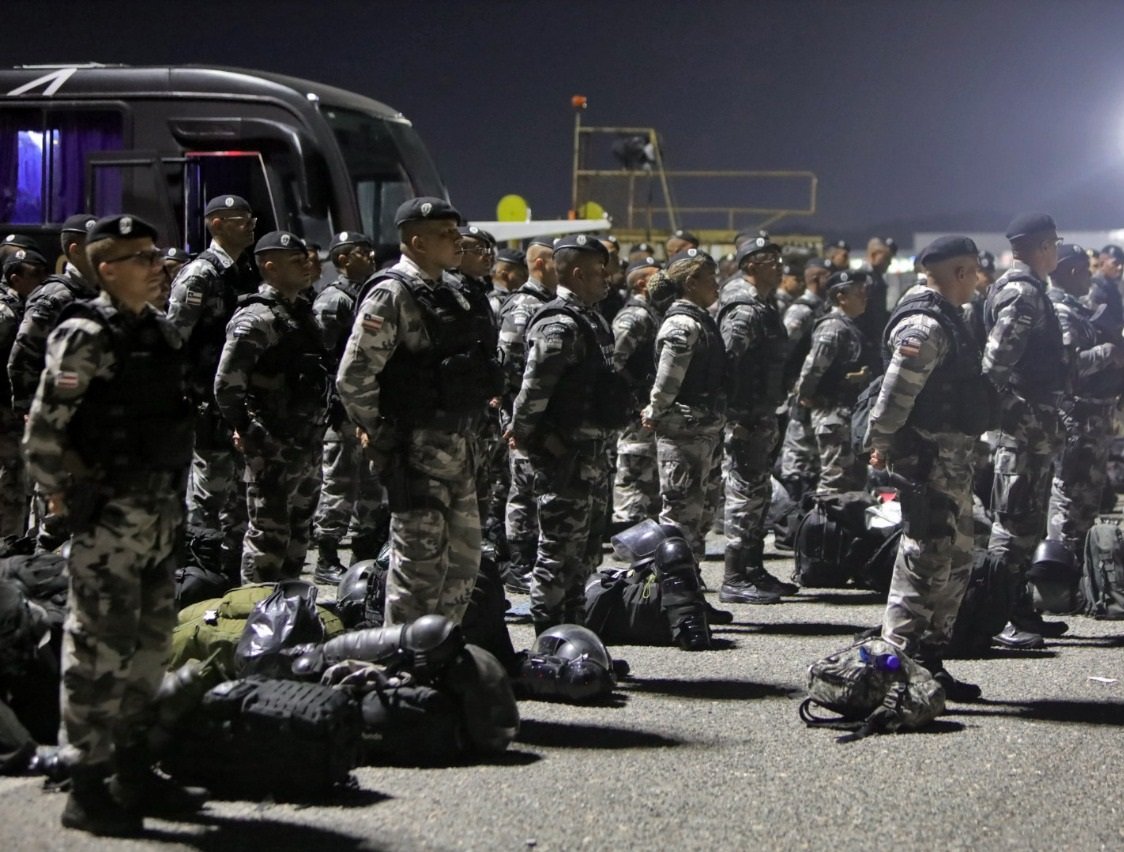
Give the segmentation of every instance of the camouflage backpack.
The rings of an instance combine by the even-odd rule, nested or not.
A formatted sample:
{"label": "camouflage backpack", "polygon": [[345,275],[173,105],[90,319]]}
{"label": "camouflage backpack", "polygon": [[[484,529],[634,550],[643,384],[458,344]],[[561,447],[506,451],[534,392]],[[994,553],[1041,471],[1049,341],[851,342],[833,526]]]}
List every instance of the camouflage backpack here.
{"label": "camouflage backpack", "polygon": [[[918,729],[928,724],[945,709],[945,696],[943,688],[928,671],[882,639],[867,639],[843,649],[813,664],[808,671],[807,698],[799,708],[800,717],[810,727],[831,727],[852,732],[839,738],[838,742],[849,742],[876,733]],[[838,718],[825,718],[814,715],[813,710],[816,706],[834,712]]]}

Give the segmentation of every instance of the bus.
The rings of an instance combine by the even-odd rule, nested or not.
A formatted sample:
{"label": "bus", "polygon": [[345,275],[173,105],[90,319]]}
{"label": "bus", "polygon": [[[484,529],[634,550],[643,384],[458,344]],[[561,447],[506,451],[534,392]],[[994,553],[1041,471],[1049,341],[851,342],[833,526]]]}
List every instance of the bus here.
{"label": "bus", "polygon": [[397,244],[394,211],[405,199],[424,195],[448,198],[446,188],[418,133],[402,114],[380,102],[341,89],[282,75],[234,68],[189,66],[145,67],[91,65],[18,66],[0,70],[0,232],[31,235],[46,250],[57,254],[59,225],[78,211],[100,216],[127,211],[148,220],[160,231],[160,243],[198,252],[208,245],[202,210],[211,196],[230,193],[247,197],[258,219],[257,234],[284,228],[325,247],[337,231],[360,230],[379,243]]}

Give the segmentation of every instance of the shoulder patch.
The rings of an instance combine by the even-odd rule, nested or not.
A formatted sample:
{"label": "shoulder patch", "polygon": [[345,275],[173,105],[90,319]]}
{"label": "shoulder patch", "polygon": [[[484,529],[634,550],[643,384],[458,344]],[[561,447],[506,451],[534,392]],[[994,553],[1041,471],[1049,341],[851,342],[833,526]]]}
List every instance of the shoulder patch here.
{"label": "shoulder patch", "polygon": [[76,372],[68,371],[61,371],[56,374],[55,381],[55,388],[62,390],[73,390],[78,387],[79,377]]}
{"label": "shoulder patch", "polygon": [[369,333],[377,333],[382,327],[384,322],[384,318],[376,314],[368,313],[364,313],[361,322],[361,326],[363,330]]}

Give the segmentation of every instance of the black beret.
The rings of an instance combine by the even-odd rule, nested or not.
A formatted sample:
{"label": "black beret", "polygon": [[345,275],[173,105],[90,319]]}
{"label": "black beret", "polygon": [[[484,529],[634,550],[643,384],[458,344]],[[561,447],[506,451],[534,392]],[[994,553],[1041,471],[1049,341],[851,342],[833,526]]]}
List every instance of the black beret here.
{"label": "black beret", "polygon": [[523,251],[516,249],[503,249],[498,252],[496,256],[496,262],[502,262],[527,269],[526,255]]}
{"label": "black beret", "polygon": [[893,237],[888,237],[883,239],[884,245],[890,250],[892,254],[896,255],[899,248]]}
{"label": "black beret", "polygon": [[834,250],[850,251],[850,245],[844,240],[837,240],[829,245],[828,248]]}
{"label": "black beret", "polygon": [[398,207],[395,214],[395,226],[400,227],[410,222],[453,219],[460,223],[463,219],[457,210],[448,202],[443,199],[436,197],[423,196],[414,198],[405,202]]}
{"label": "black beret", "polygon": [[271,231],[260,238],[254,248],[254,254],[272,251],[293,251],[306,252],[305,243],[295,234],[285,231]]}
{"label": "black beret", "polygon": [[38,245],[36,241],[30,237],[25,235],[12,233],[5,236],[2,242],[4,246],[17,246],[28,249],[38,250]]}
{"label": "black beret", "polygon": [[653,248],[648,242],[643,242],[636,244],[631,248],[630,252],[643,252],[647,255],[651,255],[655,252]]}
{"label": "black beret", "polygon": [[833,273],[828,280],[826,290],[830,292],[836,289],[841,289],[853,286],[864,286],[868,284],[870,280],[870,276],[865,272],[861,270],[854,271],[850,270],[844,270]]}
{"label": "black beret", "polygon": [[185,263],[190,259],[189,253],[184,249],[177,247],[168,247],[163,252],[163,256],[165,260],[173,260],[178,262]]}
{"label": "black beret", "polygon": [[1124,263],[1124,249],[1117,245],[1113,244],[1108,244],[1101,249],[1100,254],[1105,254],[1109,255],[1118,263]]}
{"label": "black beret", "polygon": [[684,260],[698,258],[702,258],[712,264],[716,264],[712,256],[699,248],[693,247],[684,250],[673,255],[668,261],[667,265],[668,267],[677,262]]}
{"label": "black beret", "polygon": [[796,274],[794,265],[788,264],[784,264],[782,267],[782,274],[787,276],[791,276]]}
{"label": "black beret", "polygon": [[308,252],[314,252],[318,254],[322,248],[320,244],[312,241],[304,240],[305,247]]}
{"label": "black beret", "polygon": [[627,276],[637,269],[648,268],[660,268],[661,264],[653,256],[649,255],[642,258],[636,259],[628,264],[625,271]]}
{"label": "black beret", "polygon": [[759,236],[744,242],[738,246],[735,258],[736,264],[740,266],[745,259],[757,253],[774,252],[778,254],[781,252],[781,247],[773,242],[766,236]]}
{"label": "black beret", "polygon": [[460,226],[458,230],[461,236],[476,239],[494,247],[496,244],[496,239],[491,233],[474,225]]}
{"label": "black beret", "polygon": [[1088,265],[1088,256],[1082,246],[1072,243],[1062,243],[1058,249],[1058,267],[1065,263],[1070,263],[1079,262]]}
{"label": "black beret", "polygon": [[232,211],[244,211],[248,213],[252,213],[252,208],[247,200],[237,195],[222,195],[211,199],[206,206],[204,212],[205,217],[216,213]]}
{"label": "black beret", "polygon": [[917,258],[918,262],[924,266],[935,264],[952,258],[964,256],[971,256],[978,259],[979,250],[976,244],[969,237],[954,235],[939,237],[922,249]]}
{"label": "black beret", "polygon": [[350,245],[360,245],[365,244],[374,247],[374,241],[367,235],[357,231],[342,231],[334,236],[329,248],[329,253],[334,254],[340,248]]}
{"label": "black beret", "polygon": [[141,218],[127,214],[99,218],[87,231],[87,241],[91,243],[105,238],[133,239],[147,237],[155,240],[158,234],[156,228]]}
{"label": "black beret", "polygon": [[1056,225],[1052,217],[1043,213],[1025,213],[1017,216],[1011,221],[1006,232],[1007,240],[1013,240],[1031,235],[1049,233],[1056,233]]}
{"label": "black beret", "polygon": [[21,248],[4,258],[0,270],[0,274],[6,282],[10,271],[24,264],[38,265],[46,269],[48,264],[45,258],[38,252],[32,249]]}
{"label": "black beret", "polygon": [[617,249],[619,250],[620,244],[618,238],[612,235],[608,235],[601,239],[609,243]]}
{"label": "black beret", "polygon": [[540,246],[553,249],[555,241],[553,237],[545,235],[540,235],[530,239],[528,243],[528,249],[532,246]]}
{"label": "black beret", "polygon": [[686,241],[697,247],[699,243],[699,239],[692,233],[684,229],[676,229],[671,236]]}
{"label": "black beret", "polygon": [[821,269],[826,270],[830,268],[826,260],[819,257],[814,257],[806,261],[804,268],[806,272],[809,269]]}
{"label": "black beret", "polygon": [[985,250],[980,252],[979,251],[978,259],[980,267],[985,271],[991,273],[995,272],[996,268],[996,259],[992,253]]}
{"label": "black beret", "polygon": [[609,257],[609,252],[597,237],[584,234],[564,235],[553,244],[555,252],[568,249],[589,253],[597,253],[606,261]]}
{"label": "black beret", "polygon": [[66,218],[59,231],[63,233],[69,232],[85,234],[88,230],[96,221],[96,217],[88,213],[78,213]]}

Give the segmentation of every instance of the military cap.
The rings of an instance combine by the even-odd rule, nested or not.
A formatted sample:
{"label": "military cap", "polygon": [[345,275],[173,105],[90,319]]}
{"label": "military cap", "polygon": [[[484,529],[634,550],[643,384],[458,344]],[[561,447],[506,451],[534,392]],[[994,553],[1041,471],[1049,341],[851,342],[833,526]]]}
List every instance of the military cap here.
{"label": "military cap", "polygon": [[536,245],[553,249],[555,241],[553,237],[545,235],[540,235],[530,239],[528,243],[528,248]]}
{"label": "military cap", "polygon": [[1088,264],[1088,256],[1082,246],[1072,243],[1063,243],[1058,248],[1058,258],[1057,262],[1058,266],[1068,263],[1074,263],[1079,262],[1084,264]]}
{"label": "military cap", "polygon": [[823,269],[825,270],[830,268],[826,260],[819,257],[814,257],[805,262],[805,267],[804,265],[805,270],[812,269]]}
{"label": "military cap", "polygon": [[1108,244],[1101,249],[1100,254],[1106,254],[1110,256],[1118,263],[1124,264],[1124,248],[1114,244]]}
{"label": "military cap", "polygon": [[400,227],[410,222],[455,219],[459,224],[463,219],[457,210],[448,202],[443,199],[436,197],[423,196],[414,198],[405,202],[398,207],[395,214],[395,226]]}
{"label": "military cap", "polygon": [[603,236],[602,240],[611,244],[619,251],[620,244],[618,238],[612,235]]}
{"label": "military cap", "polygon": [[735,257],[735,261],[738,266],[747,258],[755,254],[769,252],[774,252],[778,254],[781,252],[781,247],[773,242],[766,236],[759,236],[746,241],[738,246]]}
{"label": "military cap", "polygon": [[786,276],[792,276],[796,274],[796,267],[791,264],[785,263],[782,267],[782,274]]}
{"label": "military cap", "polygon": [[259,239],[254,248],[254,255],[270,251],[293,251],[306,252],[305,243],[295,234],[285,231],[271,231]]}
{"label": "military cap", "polygon": [[476,239],[492,246],[496,246],[496,239],[491,233],[475,225],[461,225],[458,229],[461,236]]}
{"label": "military cap", "polygon": [[87,231],[87,241],[91,243],[103,239],[111,238],[124,239],[132,239],[148,237],[155,240],[158,234],[156,228],[139,217],[127,214],[123,214],[99,218]]}
{"label": "military cap", "polygon": [[603,260],[608,260],[609,253],[600,240],[596,237],[584,234],[565,235],[555,242],[554,247],[555,252],[566,250],[574,250],[582,252],[599,254]]}
{"label": "military cap", "polygon": [[829,249],[834,250],[850,251],[850,245],[844,240],[840,239],[832,243],[828,247]]}
{"label": "military cap", "polygon": [[1010,223],[1006,232],[1007,240],[1013,240],[1037,234],[1056,233],[1056,225],[1052,217],[1043,213],[1026,213],[1016,216]]}
{"label": "military cap", "polygon": [[186,263],[191,259],[189,253],[184,249],[175,246],[164,249],[163,256],[165,260],[171,260],[182,263]]}
{"label": "military cap", "polygon": [[374,246],[373,240],[367,235],[357,231],[342,231],[335,235],[329,247],[329,253],[334,254],[340,248],[351,245],[367,245]]}
{"label": "military cap", "polygon": [[681,240],[687,241],[697,247],[699,243],[698,238],[692,233],[684,229],[677,229],[673,232],[672,236]]}
{"label": "military cap", "polygon": [[3,238],[3,246],[17,246],[28,249],[38,250],[38,245],[35,240],[28,236],[20,234],[10,233]]}
{"label": "military cap", "polygon": [[217,213],[239,211],[252,212],[252,208],[247,200],[237,195],[222,195],[211,199],[206,206],[204,212],[204,216],[210,216]]}
{"label": "military cap", "polygon": [[652,255],[654,252],[652,245],[646,242],[643,242],[633,245],[630,252],[643,252],[647,255]]}
{"label": "military cap", "polygon": [[706,252],[696,247],[691,247],[675,254],[668,260],[667,267],[669,268],[674,264],[680,261],[698,258],[702,258],[712,264],[716,264],[713,257]]}
{"label": "military cap", "polygon": [[523,251],[515,249],[502,249],[496,255],[496,262],[503,262],[526,269],[527,268],[526,255]]}
{"label": "military cap", "polygon": [[883,239],[883,243],[890,251],[894,257],[898,253],[899,247],[894,238],[888,237]]}
{"label": "military cap", "polygon": [[661,264],[651,254],[630,262],[627,266],[625,271],[626,277],[636,270],[644,268],[660,268]]}
{"label": "military cap", "polygon": [[88,230],[96,221],[96,217],[88,213],[76,213],[65,220],[60,229],[61,234],[69,232],[85,234]]}
{"label": "military cap", "polygon": [[319,243],[307,240],[304,240],[305,247],[307,251],[319,253],[322,247]]}
{"label": "military cap", "polygon": [[956,257],[967,256],[978,257],[979,250],[974,241],[967,237],[954,235],[939,237],[933,241],[920,252],[917,259],[922,266],[929,266]]}
{"label": "military cap", "polygon": [[9,265],[14,266],[20,264],[29,264],[47,267],[48,263],[44,256],[38,250],[21,247],[11,254],[4,258],[4,267],[6,272]]}
{"label": "military cap", "polygon": [[842,289],[854,286],[864,286],[869,283],[870,277],[867,273],[860,270],[859,271],[843,270],[832,274],[828,280],[826,289],[829,293],[837,289]]}
{"label": "military cap", "polygon": [[990,273],[994,273],[996,269],[996,260],[994,256],[991,252],[985,250],[978,253],[978,261],[981,268],[985,271]]}

